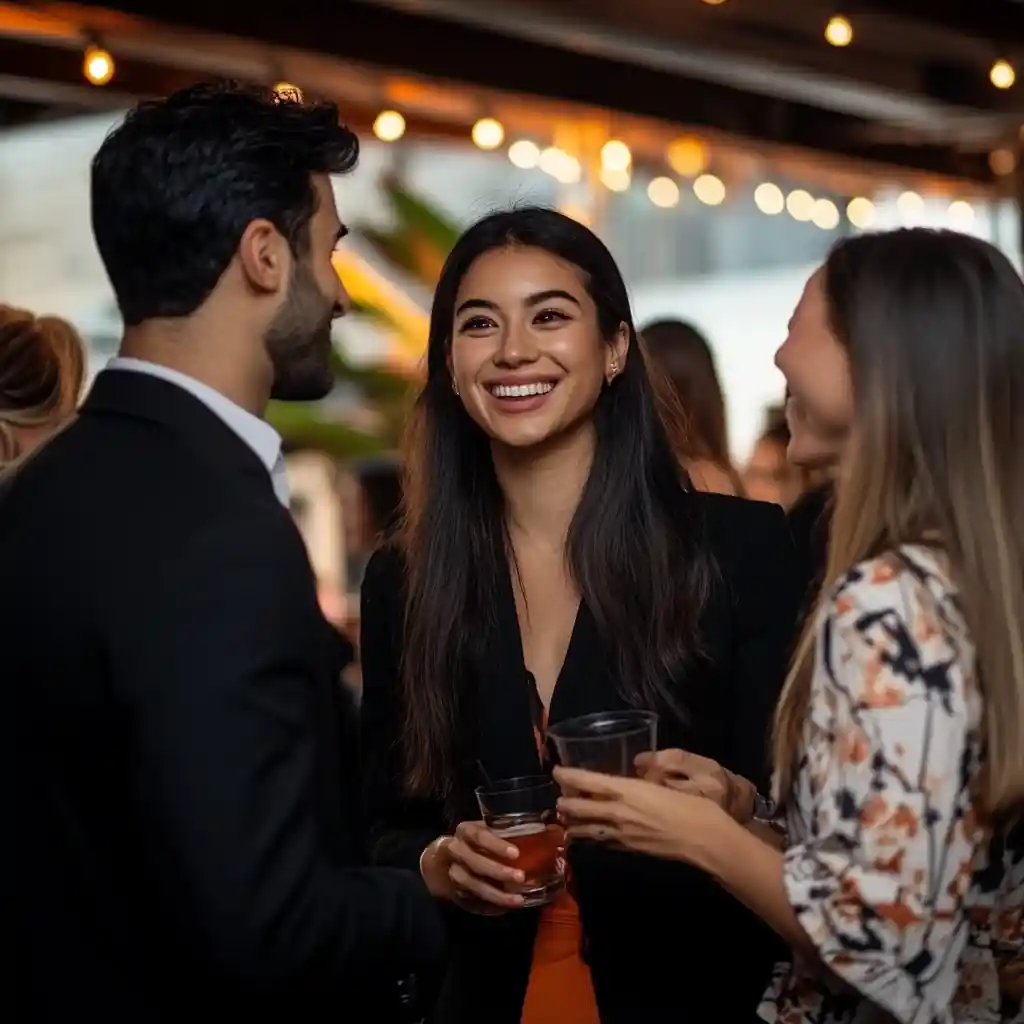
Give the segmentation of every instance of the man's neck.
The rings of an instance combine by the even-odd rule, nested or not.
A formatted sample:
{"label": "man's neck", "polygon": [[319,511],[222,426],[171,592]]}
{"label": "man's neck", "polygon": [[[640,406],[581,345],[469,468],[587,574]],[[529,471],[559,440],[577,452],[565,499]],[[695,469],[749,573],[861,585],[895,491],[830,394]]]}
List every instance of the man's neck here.
{"label": "man's neck", "polygon": [[240,407],[257,416],[263,417],[269,397],[269,385],[260,385],[244,372],[244,363],[235,346],[227,343],[227,339],[214,338],[207,334],[205,338],[196,338],[196,331],[173,321],[169,326],[147,323],[125,330],[118,356],[148,362],[178,372],[215,390]]}

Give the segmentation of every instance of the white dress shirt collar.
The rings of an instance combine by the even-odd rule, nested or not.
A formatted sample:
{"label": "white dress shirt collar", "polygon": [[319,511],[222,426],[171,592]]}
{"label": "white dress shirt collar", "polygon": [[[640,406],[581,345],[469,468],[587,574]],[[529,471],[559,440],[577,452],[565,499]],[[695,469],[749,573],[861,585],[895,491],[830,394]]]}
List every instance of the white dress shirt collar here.
{"label": "white dress shirt collar", "polygon": [[107,365],[108,369],[142,373],[165,380],[189,392],[227,425],[258,457],[270,473],[276,496],[286,508],[290,505],[290,497],[280,434],[264,420],[244,409],[211,387],[183,373],[158,364],[133,358],[115,357]]}

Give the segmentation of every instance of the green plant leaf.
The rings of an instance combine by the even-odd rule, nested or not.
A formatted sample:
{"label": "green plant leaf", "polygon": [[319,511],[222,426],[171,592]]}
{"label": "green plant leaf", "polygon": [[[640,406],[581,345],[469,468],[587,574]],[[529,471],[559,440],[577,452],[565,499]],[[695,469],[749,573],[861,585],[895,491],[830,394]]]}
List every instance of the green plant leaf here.
{"label": "green plant leaf", "polygon": [[388,176],[382,183],[383,189],[391,204],[399,225],[398,231],[419,236],[427,241],[436,249],[442,260],[447,257],[461,233],[458,227],[438,209],[420,197],[394,176]]}
{"label": "green plant leaf", "polygon": [[394,438],[369,434],[338,422],[325,419],[320,416],[315,405],[300,403],[283,403],[271,402],[266,413],[267,420],[281,435],[286,447],[290,449],[311,449],[321,451],[341,460],[384,452],[393,449]]}

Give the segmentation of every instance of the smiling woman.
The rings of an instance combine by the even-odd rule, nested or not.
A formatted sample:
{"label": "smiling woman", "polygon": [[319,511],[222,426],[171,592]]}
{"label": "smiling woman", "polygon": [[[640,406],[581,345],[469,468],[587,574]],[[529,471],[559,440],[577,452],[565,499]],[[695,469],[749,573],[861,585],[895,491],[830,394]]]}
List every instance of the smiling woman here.
{"label": "smiling woman", "polygon": [[750,1017],[774,955],[745,911],[683,873],[661,878],[647,863],[573,850],[571,891],[542,908],[524,908],[513,846],[481,822],[473,787],[546,771],[547,722],[631,706],[659,712],[661,742],[697,750],[750,779],[763,775],[769,718],[784,672],[799,596],[782,509],[693,491],[679,461],[667,404],[657,395],[636,337],[625,284],[607,248],[581,224],[550,210],[523,208],[477,222],[456,244],[441,275],[432,310],[426,382],[412,416],[406,461],[405,515],[394,539],[371,558],[362,590],[363,741],[374,854],[379,863],[418,868],[432,893],[451,908],[453,961],[436,1018],[454,1024],[486,1018],[492,1024],[597,1024],[642,1024],[704,1016],[702,979],[722,966],[696,931],[671,949],[634,941],[658,925],[709,917],[744,951],[743,968],[713,1006],[723,1020]]}
{"label": "smiling woman", "polygon": [[603,387],[612,382],[630,344],[624,322],[607,339],[600,336],[596,308],[578,267],[537,246],[523,246],[511,249],[496,249],[481,255],[469,269],[459,286],[450,355],[452,377],[470,416],[497,445],[518,448],[567,434],[589,417]]}

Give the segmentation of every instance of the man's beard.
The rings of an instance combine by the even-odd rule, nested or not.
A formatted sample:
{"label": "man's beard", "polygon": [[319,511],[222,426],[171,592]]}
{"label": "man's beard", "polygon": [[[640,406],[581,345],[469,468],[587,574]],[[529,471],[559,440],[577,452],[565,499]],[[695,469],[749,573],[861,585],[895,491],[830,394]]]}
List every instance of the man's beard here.
{"label": "man's beard", "polygon": [[264,343],[275,373],[270,398],[291,402],[319,400],[329,394],[333,387],[331,326],[336,313],[335,303],[321,292],[312,273],[300,263],[296,263],[287,297],[265,334]]}

